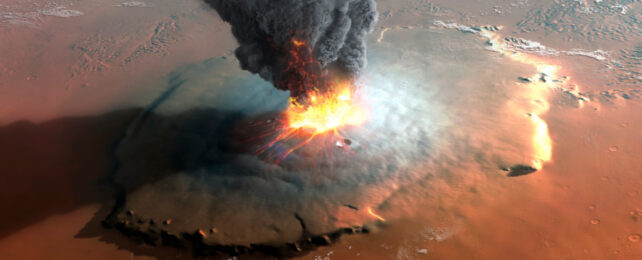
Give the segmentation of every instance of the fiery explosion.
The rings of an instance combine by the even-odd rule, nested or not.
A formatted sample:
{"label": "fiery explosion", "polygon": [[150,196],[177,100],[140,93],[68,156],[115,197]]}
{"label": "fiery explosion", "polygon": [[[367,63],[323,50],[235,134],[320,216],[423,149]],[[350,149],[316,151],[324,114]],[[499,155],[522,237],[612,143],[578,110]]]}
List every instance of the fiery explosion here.
{"label": "fiery explosion", "polygon": [[284,113],[285,118],[282,122],[281,131],[277,136],[268,146],[272,146],[279,141],[293,137],[304,138],[301,142],[285,151],[285,153],[277,155],[277,162],[284,159],[291,153],[309,143],[316,137],[323,137],[334,136],[336,140],[328,139],[331,141],[339,140],[337,144],[344,145],[345,140],[341,133],[343,128],[353,126],[357,126],[361,125],[367,121],[368,115],[367,111],[354,97],[351,85],[347,84],[341,84],[333,87],[328,91],[322,92],[316,89],[308,92],[305,102],[297,101],[301,99],[291,97],[289,106]]}
{"label": "fiery explosion", "polygon": [[284,154],[278,155],[278,161],[286,158],[288,155],[312,141],[315,137],[326,136],[333,136],[340,140],[344,139],[340,131],[346,127],[361,125],[367,121],[368,115],[367,111],[358,100],[354,99],[354,92],[351,85],[345,83],[331,86],[329,90],[324,91],[320,91],[316,89],[309,91],[304,99],[291,97],[289,106],[284,113],[284,119],[281,126],[281,132],[268,146],[273,146],[276,142],[293,137],[304,138],[300,143],[287,150]]}
{"label": "fiery explosion", "polygon": [[330,131],[337,132],[337,129],[343,126],[357,126],[363,124],[367,118],[367,113],[354,98],[355,88],[349,80],[334,80],[327,70],[321,69],[321,65],[313,56],[312,51],[305,41],[294,38],[292,42],[293,47],[290,51],[291,60],[286,70],[286,74],[291,75],[288,79],[290,84],[289,88],[291,92],[290,104],[285,114],[287,121],[285,127],[291,129],[297,130],[301,129],[313,135],[323,134]]}
{"label": "fiery explosion", "polygon": [[336,132],[338,128],[345,126],[357,126],[363,124],[367,119],[367,113],[353,98],[353,94],[351,88],[348,84],[341,84],[334,89],[326,93],[322,93],[316,90],[307,94],[307,101],[305,104],[298,101],[294,98],[290,98],[290,105],[286,111],[287,127],[293,129],[301,129],[314,135],[321,134],[331,131]]}
{"label": "fiery explosion", "polygon": [[321,65],[313,58],[312,53],[305,41],[293,39],[291,43],[294,47],[289,53],[291,61],[286,70],[288,83],[291,94],[288,107],[283,114],[284,118],[280,122],[280,132],[277,136],[268,146],[273,146],[276,142],[290,138],[295,136],[304,140],[277,157],[283,159],[293,152],[321,135],[333,135],[342,140],[341,130],[346,127],[360,126],[367,121],[368,113],[364,106],[356,96],[357,88],[350,80],[333,78],[328,71],[321,69]]}

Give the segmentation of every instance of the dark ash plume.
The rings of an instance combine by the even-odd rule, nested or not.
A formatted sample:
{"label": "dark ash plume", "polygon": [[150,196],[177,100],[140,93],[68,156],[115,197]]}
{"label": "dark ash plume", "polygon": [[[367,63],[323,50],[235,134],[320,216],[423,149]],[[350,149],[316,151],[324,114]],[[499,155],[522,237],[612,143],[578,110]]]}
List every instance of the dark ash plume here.
{"label": "dark ash plume", "polygon": [[329,70],[344,77],[354,77],[364,67],[366,50],[364,36],[372,30],[377,18],[376,3],[372,0],[203,0],[216,10],[223,20],[231,24],[232,32],[240,44],[235,53],[240,62],[242,68],[256,74],[271,82],[279,89],[290,90],[293,97],[305,92],[308,87],[322,87],[325,75]]}

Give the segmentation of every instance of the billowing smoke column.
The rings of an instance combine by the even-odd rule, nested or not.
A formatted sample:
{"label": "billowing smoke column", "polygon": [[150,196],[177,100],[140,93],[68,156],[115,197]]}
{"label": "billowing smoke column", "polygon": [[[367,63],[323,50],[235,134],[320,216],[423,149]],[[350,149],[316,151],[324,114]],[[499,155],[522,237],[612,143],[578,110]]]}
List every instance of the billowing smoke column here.
{"label": "billowing smoke column", "polygon": [[363,37],[372,30],[377,17],[375,0],[203,0],[215,9],[223,19],[231,24],[232,32],[240,44],[235,53],[242,68],[256,74],[273,83],[276,88],[290,91],[290,96],[299,96],[311,88],[323,89],[328,87],[328,76],[350,79],[354,78],[365,65],[366,46]]}

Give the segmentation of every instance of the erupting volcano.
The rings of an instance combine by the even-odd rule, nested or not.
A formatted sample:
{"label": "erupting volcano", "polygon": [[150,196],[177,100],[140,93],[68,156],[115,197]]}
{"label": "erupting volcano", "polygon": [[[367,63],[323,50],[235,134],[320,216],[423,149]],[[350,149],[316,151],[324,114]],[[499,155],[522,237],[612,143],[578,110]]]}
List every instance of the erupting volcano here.
{"label": "erupting volcano", "polygon": [[290,106],[286,112],[287,120],[287,125],[289,128],[306,130],[314,134],[320,134],[331,131],[337,132],[337,129],[343,126],[357,126],[363,124],[367,119],[367,112],[360,102],[354,98],[354,91],[350,85],[340,83],[331,87],[331,91],[321,92],[315,90],[311,91],[306,94],[307,102],[303,104],[293,98],[290,99]]}
{"label": "erupting volcano", "polygon": [[289,82],[292,96],[288,107],[285,113],[284,127],[288,130],[278,138],[284,138],[291,135],[293,131],[300,130],[312,136],[328,132],[332,132],[338,135],[339,128],[346,126],[359,126],[367,120],[367,113],[363,106],[355,96],[357,88],[349,79],[343,79],[321,69],[321,64],[313,58],[311,50],[305,41],[293,39],[292,43],[295,47],[289,52],[292,58],[287,70],[293,80]]}
{"label": "erupting volcano", "polygon": [[280,121],[281,132],[272,143],[289,137],[296,133],[304,133],[308,139],[324,133],[333,133],[340,136],[339,131],[342,127],[361,125],[367,120],[367,113],[355,95],[359,91],[354,82],[365,63],[366,50],[364,36],[372,30],[377,18],[376,6],[374,0],[334,0],[312,1],[289,0],[235,1],[205,0],[211,6],[216,9],[222,18],[231,24],[233,33],[240,45],[235,52],[242,68],[256,74],[273,83],[276,88],[290,92],[290,103],[284,114],[285,119]]}
{"label": "erupting volcano", "polygon": [[289,104],[283,115],[283,120],[279,120],[279,131],[273,141],[261,149],[260,153],[266,150],[277,142],[296,135],[303,137],[303,141],[289,149],[284,154],[279,156],[282,160],[295,150],[308,143],[317,136],[326,134],[333,135],[339,139],[344,139],[341,133],[342,128],[362,125],[367,119],[368,113],[360,99],[356,96],[358,88],[350,79],[323,69],[321,63],[313,57],[312,52],[306,41],[293,39],[292,43],[293,47],[288,54],[290,58],[286,73],[288,80],[285,84],[290,90]]}

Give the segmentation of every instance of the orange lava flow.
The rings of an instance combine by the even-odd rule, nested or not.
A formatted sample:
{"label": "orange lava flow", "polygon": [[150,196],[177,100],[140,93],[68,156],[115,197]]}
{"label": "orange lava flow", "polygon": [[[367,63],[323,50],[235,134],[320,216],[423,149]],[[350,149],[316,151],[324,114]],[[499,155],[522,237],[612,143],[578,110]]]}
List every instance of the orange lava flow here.
{"label": "orange lava flow", "polygon": [[381,221],[385,221],[385,219],[379,215],[373,212],[372,208],[368,207],[367,210],[368,213],[372,216],[376,218]]}

